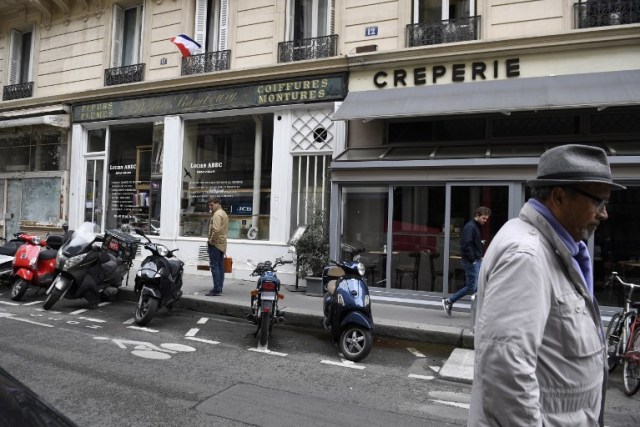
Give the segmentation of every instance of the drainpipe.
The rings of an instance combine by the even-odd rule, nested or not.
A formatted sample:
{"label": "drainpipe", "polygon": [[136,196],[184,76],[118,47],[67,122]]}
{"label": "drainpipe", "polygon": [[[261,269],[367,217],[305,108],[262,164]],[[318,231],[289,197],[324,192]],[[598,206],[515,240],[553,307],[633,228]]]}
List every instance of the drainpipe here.
{"label": "drainpipe", "polygon": [[262,148],[262,140],[263,126],[262,117],[258,116],[253,116],[256,126],[255,131],[254,154],[254,165],[253,188],[252,220],[252,224],[247,237],[252,240],[257,238],[258,234],[258,229],[260,206],[261,174]]}

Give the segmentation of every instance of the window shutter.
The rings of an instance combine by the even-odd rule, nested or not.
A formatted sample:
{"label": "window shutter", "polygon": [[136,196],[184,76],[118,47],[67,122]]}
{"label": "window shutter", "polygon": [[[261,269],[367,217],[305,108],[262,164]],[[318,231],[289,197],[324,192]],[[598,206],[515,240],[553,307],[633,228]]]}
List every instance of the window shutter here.
{"label": "window shutter", "polygon": [[9,79],[8,83],[12,85],[20,83],[19,81],[20,69],[20,55],[22,47],[22,34],[12,28],[11,33],[11,37],[9,55]]}
{"label": "window shutter", "polygon": [[288,5],[287,9],[286,26],[287,24],[286,36],[285,41],[290,41],[294,40],[295,15],[295,4],[294,0],[287,0]]}
{"label": "window shutter", "polygon": [[329,6],[329,23],[328,28],[329,30],[327,35],[334,35],[335,33],[335,0],[331,0]]}
{"label": "window shutter", "polygon": [[122,63],[122,51],[123,33],[124,11],[122,7],[117,4],[114,4],[113,11],[112,45],[111,54],[111,67],[120,67]]}
{"label": "window shutter", "polygon": [[27,80],[29,82],[33,81],[33,73],[34,55],[36,35],[35,32],[35,25],[31,31],[31,35],[30,39],[31,45],[29,51],[29,58],[23,58],[23,63],[28,67]]}
{"label": "window shutter", "polygon": [[219,34],[218,38],[219,42],[218,50],[222,51],[227,49],[227,43],[228,21],[228,0],[220,0],[220,11]]}
{"label": "window shutter", "polygon": [[194,39],[197,43],[201,45],[203,53],[206,49],[206,43],[207,13],[207,0],[196,0],[195,23],[194,35]]}

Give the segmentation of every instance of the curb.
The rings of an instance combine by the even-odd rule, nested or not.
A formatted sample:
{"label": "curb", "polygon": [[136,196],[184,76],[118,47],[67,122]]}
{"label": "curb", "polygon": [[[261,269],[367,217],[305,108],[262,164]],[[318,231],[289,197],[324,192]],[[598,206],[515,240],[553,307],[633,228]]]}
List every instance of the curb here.
{"label": "curb", "polygon": [[[375,321],[374,336],[403,339],[438,344],[444,344],[473,350],[473,333],[469,330],[443,326],[425,324],[419,325],[407,322],[379,321]],[[242,305],[228,302],[210,301],[192,298],[187,296],[180,299],[176,304],[176,308],[222,315],[236,318],[245,319],[249,311],[248,305]],[[285,311],[286,325],[323,330],[322,323],[323,316],[288,307]],[[138,297],[132,290],[120,288],[116,296],[118,300],[137,302]]]}

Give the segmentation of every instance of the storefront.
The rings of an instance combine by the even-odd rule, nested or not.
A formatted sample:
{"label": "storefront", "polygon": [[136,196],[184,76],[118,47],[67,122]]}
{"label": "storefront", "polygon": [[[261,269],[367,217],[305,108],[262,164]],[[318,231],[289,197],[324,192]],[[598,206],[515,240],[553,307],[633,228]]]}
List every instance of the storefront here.
{"label": "storefront", "polygon": [[102,230],[116,228],[128,232],[137,227],[172,247],[180,248],[179,255],[191,272],[208,263],[206,244],[209,216],[207,201],[214,196],[221,198],[223,207],[229,216],[229,254],[238,266],[233,276],[249,275],[246,259],[266,260],[285,255],[291,230],[305,219],[307,203],[322,198],[329,201],[328,165],[335,146],[344,146],[344,126],[331,120],[337,102],[346,97],[346,75],[335,74],[220,88],[152,95],[144,98],[110,100],[73,106],[73,142],[70,201],[70,222],[73,227],[87,220],[98,224]]}
{"label": "storefront", "polygon": [[70,108],[62,105],[54,105],[45,107],[17,110],[0,113],[0,236],[9,239],[18,231],[25,231],[43,236],[48,232],[61,232],[67,216],[66,189],[69,169],[67,164],[69,145]]}
{"label": "storefront", "polygon": [[[640,207],[640,64],[637,58],[627,65],[633,69],[617,70],[609,57],[603,72],[576,74],[577,62],[551,55],[516,55],[507,57],[482,57],[449,62],[405,63],[351,71],[349,93],[333,118],[348,121],[347,149],[332,162],[332,256],[339,256],[340,242],[365,248],[364,259],[369,283],[393,289],[415,290],[447,295],[465,286],[459,252],[460,231],[478,206],[488,206],[493,214],[482,232],[487,247],[503,223],[517,215],[528,196],[526,180],[534,177],[539,156],[548,148],[567,143],[581,143],[603,147],[609,155],[614,177],[630,189],[612,194],[608,220],[600,226],[589,243],[595,266],[596,294],[602,305],[619,305],[620,292],[604,286],[608,273],[616,269],[640,278],[640,224],[631,217]],[[605,53],[593,51],[592,57],[581,61],[600,61]],[[553,69],[558,75],[549,76],[547,70]]]}

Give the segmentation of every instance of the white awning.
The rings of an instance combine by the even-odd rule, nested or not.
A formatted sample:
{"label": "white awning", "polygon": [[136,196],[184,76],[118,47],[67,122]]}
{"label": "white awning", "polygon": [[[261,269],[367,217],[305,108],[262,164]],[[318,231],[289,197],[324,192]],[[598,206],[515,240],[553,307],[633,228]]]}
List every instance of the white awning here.
{"label": "white awning", "polygon": [[0,128],[19,127],[33,125],[46,125],[64,128],[70,128],[70,114],[56,114],[54,115],[44,115],[4,120],[0,120]]}
{"label": "white awning", "polygon": [[591,73],[488,81],[389,89],[381,89],[372,91],[350,92],[333,116],[333,120],[348,120],[359,119],[368,120],[386,118],[480,113],[527,111],[589,107],[602,108],[640,104],[640,70]]}

